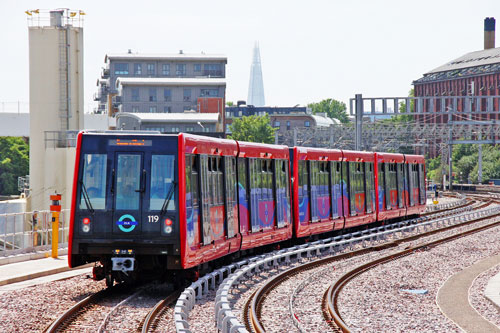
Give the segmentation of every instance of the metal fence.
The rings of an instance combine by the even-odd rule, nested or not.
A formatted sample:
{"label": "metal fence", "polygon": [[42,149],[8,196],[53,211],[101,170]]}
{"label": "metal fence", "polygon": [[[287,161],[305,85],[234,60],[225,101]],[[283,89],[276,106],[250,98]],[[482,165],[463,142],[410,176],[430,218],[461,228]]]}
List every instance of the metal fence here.
{"label": "metal fence", "polygon": [[[20,213],[0,214],[0,257],[24,253],[39,251],[43,251],[51,249],[52,239],[52,216],[50,211],[36,211]],[[69,228],[69,209],[61,211],[59,222],[59,248],[67,247]]]}

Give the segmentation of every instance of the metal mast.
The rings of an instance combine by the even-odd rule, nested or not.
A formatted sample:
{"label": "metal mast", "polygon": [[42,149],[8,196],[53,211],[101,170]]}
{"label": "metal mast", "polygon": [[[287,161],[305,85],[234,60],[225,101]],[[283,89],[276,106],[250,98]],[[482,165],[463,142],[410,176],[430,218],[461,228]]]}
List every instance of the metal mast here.
{"label": "metal mast", "polygon": [[262,71],[259,46],[258,42],[256,42],[254,47],[253,54],[253,59],[251,67],[250,76],[248,95],[247,104],[250,105],[257,106],[255,107],[265,106],[265,102]]}

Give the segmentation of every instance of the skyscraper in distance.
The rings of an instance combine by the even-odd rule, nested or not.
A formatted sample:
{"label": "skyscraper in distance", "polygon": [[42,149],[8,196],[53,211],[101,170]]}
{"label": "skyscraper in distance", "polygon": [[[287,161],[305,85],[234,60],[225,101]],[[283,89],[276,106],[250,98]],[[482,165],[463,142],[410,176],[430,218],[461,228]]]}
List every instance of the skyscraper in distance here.
{"label": "skyscraper in distance", "polygon": [[255,107],[265,106],[265,102],[262,71],[259,46],[258,42],[256,42],[254,47],[253,54],[253,59],[251,67],[250,76],[248,95],[247,104],[257,106]]}

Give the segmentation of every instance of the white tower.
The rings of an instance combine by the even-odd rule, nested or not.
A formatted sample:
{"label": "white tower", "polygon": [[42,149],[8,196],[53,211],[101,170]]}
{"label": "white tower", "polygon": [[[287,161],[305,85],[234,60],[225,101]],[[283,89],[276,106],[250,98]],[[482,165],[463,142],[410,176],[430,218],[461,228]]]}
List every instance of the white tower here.
{"label": "white tower", "polygon": [[259,46],[258,42],[256,42],[254,47],[253,54],[253,59],[251,67],[249,86],[248,94],[247,105],[252,105],[257,107],[265,105],[265,101],[264,92],[262,71]]}
{"label": "white tower", "polygon": [[75,153],[74,138],[77,131],[83,127],[83,19],[83,11],[72,11],[68,9],[59,9],[48,12],[37,10],[28,10],[29,48],[30,110],[30,194],[28,198],[28,210],[41,210],[49,208],[49,195],[57,192],[63,194],[62,207],[67,209],[71,201],[71,194]]}

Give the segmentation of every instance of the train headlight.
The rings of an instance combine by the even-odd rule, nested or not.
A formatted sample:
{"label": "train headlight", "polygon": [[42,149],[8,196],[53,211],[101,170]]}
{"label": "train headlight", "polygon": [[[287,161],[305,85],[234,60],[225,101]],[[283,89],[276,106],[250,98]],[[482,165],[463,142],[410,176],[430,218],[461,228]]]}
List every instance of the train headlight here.
{"label": "train headlight", "polygon": [[172,227],[170,226],[166,226],[164,229],[165,233],[170,234],[172,231]]}
{"label": "train headlight", "polygon": [[90,231],[90,226],[88,225],[83,225],[82,229],[84,233],[85,231],[86,233]]}

